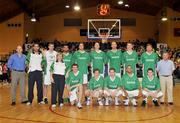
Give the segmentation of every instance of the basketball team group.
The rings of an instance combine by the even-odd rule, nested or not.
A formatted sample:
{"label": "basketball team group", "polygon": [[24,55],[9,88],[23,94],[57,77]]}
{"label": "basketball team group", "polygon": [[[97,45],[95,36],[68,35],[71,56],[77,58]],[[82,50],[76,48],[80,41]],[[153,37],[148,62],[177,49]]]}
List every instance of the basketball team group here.
{"label": "basketball team group", "polygon": [[[37,87],[37,100],[38,104],[49,104],[48,95],[48,89],[51,84],[51,108],[62,107],[64,104],[64,90],[67,89],[68,100],[72,106],[77,106],[78,110],[85,106],[93,105],[106,106],[113,105],[117,106],[121,105],[128,106],[138,106],[138,99],[142,99],[141,106],[146,107],[151,100],[154,106],[159,106],[164,104],[173,105],[173,79],[172,75],[175,68],[174,63],[169,58],[168,52],[163,53],[162,59],[159,59],[151,44],[147,44],[146,51],[142,54],[139,60],[137,53],[133,49],[133,43],[127,43],[126,51],[123,52],[117,48],[117,42],[111,42],[111,50],[104,52],[100,50],[100,44],[96,42],[92,51],[86,53],[83,42],[79,44],[79,49],[73,53],[70,53],[68,45],[63,45],[63,52],[55,52],[53,43],[49,43],[47,51],[41,51],[38,43],[34,43],[30,52],[26,55],[22,54],[22,46],[17,46],[16,53],[11,55],[8,61],[8,67],[11,71],[11,105],[16,105],[16,96],[17,86],[20,85],[20,97],[21,103],[28,105],[28,106],[33,104],[35,82]],[[137,71],[136,67],[138,63],[142,64],[143,72],[143,78],[139,79],[137,76]],[[26,69],[28,74],[28,94],[26,97]],[[91,67],[91,77],[87,76],[89,75],[88,67]],[[108,70],[105,73],[105,65]],[[166,99],[166,94],[167,96],[167,102]]]}

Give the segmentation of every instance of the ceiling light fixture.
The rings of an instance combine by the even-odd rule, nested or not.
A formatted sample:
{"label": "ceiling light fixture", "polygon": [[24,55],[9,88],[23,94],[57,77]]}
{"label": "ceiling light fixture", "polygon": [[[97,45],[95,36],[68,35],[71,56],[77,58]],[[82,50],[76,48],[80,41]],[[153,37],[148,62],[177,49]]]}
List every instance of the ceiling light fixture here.
{"label": "ceiling light fixture", "polygon": [[123,0],[121,0],[117,2],[119,3],[117,4],[122,5],[124,3]]}
{"label": "ceiling light fixture", "polygon": [[70,6],[68,5],[66,5],[65,8],[70,8]]}
{"label": "ceiling light fixture", "polygon": [[35,16],[35,13],[32,13],[31,22],[36,22],[37,20]]}
{"label": "ceiling light fixture", "polygon": [[125,7],[129,7],[129,4],[125,4]]}
{"label": "ceiling light fixture", "polygon": [[167,21],[169,19],[166,17],[162,17],[161,20],[163,21]]}
{"label": "ceiling light fixture", "polygon": [[79,11],[80,10],[80,6],[79,5],[75,5],[74,8],[75,11]]}

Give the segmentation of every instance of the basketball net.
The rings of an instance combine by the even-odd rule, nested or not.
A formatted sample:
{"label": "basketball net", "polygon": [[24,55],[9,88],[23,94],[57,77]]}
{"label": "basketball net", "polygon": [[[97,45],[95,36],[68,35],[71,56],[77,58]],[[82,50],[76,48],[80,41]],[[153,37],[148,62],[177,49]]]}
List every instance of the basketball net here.
{"label": "basketball net", "polygon": [[102,33],[98,36],[102,39],[102,43],[107,43],[107,40],[109,36],[108,33]]}

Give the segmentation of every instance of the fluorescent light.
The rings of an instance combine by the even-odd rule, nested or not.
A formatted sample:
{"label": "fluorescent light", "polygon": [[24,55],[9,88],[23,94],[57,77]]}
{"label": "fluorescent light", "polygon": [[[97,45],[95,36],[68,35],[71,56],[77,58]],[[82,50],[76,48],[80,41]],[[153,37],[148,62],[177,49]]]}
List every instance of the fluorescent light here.
{"label": "fluorescent light", "polygon": [[123,0],[121,0],[117,2],[119,3],[117,4],[122,5],[124,3]]}
{"label": "fluorescent light", "polygon": [[125,4],[125,7],[129,7],[129,4]]}
{"label": "fluorescent light", "polygon": [[70,6],[68,5],[66,5],[65,8],[70,8]]}
{"label": "fluorescent light", "polygon": [[167,21],[169,19],[166,17],[162,17],[161,20],[163,21]]}
{"label": "fluorescent light", "polygon": [[74,5],[74,10],[77,11],[81,10],[80,9],[80,6],[76,5],[75,7]]}

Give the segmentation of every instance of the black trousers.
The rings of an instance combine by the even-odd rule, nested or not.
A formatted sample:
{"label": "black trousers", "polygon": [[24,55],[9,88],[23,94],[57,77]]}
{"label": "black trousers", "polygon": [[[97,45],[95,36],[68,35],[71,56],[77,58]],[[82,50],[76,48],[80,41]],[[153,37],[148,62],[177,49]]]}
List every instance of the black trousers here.
{"label": "black trousers", "polygon": [[63,95],[65,83],[65,77],[66,76],[62,75],[53,74],[54,83],[52,83],[51,88],[51,102],[52,104],[56,104],[57,102],[57,94],[58,96],[58,101],[59,105],[61,103],[63,103]]}
{"label": "black trousers", "polygon": [[38,101],[37,99],[38,103],[42,101],[43,101],[43,80],[42,76],[43,78],[42,71],[32,71],[34,72],[29,72],[28,83],[28,100],[31,104],[32,103],[34,96],[33,89],[34,91],[34,85],[36,81],[37,89],[37,93]]}

